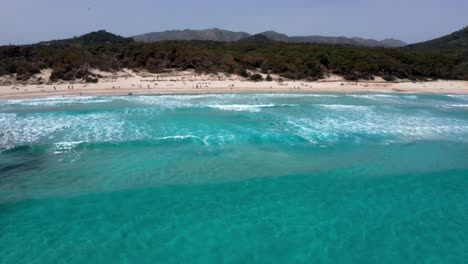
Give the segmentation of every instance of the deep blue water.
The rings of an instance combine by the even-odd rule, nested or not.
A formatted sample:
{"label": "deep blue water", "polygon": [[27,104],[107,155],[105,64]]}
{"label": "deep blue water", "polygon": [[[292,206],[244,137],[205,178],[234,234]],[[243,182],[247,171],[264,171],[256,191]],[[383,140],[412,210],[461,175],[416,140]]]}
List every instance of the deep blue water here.
{"label": "deep blue water", "polygon": [[0,263],[468,263],[468,95],[390,94],[225,94],[206,95],[50,98],[13,100],[0,100]]}

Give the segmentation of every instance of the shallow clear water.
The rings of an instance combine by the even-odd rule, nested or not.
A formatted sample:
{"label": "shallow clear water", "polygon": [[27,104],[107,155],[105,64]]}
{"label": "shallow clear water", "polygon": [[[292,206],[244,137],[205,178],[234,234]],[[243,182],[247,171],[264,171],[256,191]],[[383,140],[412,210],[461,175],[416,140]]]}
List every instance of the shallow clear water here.
{"label": "shallow clear water", "polygon": [[378,94],[232,94],[216,95],[52,98],[13,100],[0,100],[0,263],[338,263],[467,263],[468,256],[468,95]]}

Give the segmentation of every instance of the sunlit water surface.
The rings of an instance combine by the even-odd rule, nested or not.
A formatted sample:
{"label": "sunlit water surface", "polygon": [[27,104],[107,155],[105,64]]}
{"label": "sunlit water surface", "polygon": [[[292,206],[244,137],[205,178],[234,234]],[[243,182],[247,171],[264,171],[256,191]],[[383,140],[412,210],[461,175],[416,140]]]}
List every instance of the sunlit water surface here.
{"label": "sunlit water surface", "polygon": [[468,263],[468,95],[380,94],[225,94],[216,95],[91,97],[0,100],[0,263]]}

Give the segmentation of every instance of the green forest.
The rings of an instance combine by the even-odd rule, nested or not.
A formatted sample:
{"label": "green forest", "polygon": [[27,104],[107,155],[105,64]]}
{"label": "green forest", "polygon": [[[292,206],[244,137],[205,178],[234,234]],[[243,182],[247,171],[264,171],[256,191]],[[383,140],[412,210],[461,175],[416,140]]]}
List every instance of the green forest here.
{"label": "green forest", "polygon": [[314,44],[299,44],[268,41],[264,39],[229,43],[205,41],[190,41],[151,43],[137,43],[130,39],[120,37],[104,31],[99,31],[77,38],[61,41],[55,41],[23,46],[0,46],[0,76],[16,74],[17,81],[24,81],[46,68],[54,69],[49,81],[65,80],[70,81],[78,79],[93,82],[99,81],[89,70],[93,68],[105,71],[112,71],[128,68],[135,70],[146,70],[153,73],[159,73],[169,69],[183,70],[192,69],[199,73],[226,73],[239,75],[261,81],[261,76],[256,75],[250,76],[247,70],[276,74],[288,79],[315,80],[321,79],[328,73],[338,74],[349,80],[368,80],[377,75],[390,82],[396,78],[413,80],[442,79],[468,80],[468,49],[465,45],[454,48],[426,48],[420,48],[416,45],[400,48],[373,48],[349,46]]}

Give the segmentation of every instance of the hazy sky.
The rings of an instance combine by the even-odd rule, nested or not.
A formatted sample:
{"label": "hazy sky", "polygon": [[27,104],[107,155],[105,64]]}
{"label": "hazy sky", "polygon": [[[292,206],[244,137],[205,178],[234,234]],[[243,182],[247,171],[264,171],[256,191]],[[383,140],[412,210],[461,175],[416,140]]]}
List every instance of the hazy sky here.
{"label": "hazy sky", "polygon": [[281,1],[263,0],[232,0],[228,1],[204,0],[167,0],[163,1],[145,0],[21,0],[0,0],[0,44],[24,44],[53,39],[67,38],[102,29],[125,36],[130,36],[155,31],[161,31],[171,29],[201,29],[217,27],[224,29],[254,33],[269,30],[273,30],[290,35],[315,35],[361,37],[380,39],[394,37],[411,43],[431,39],[454,31],[468,25],[468,0],[285,0]]}

